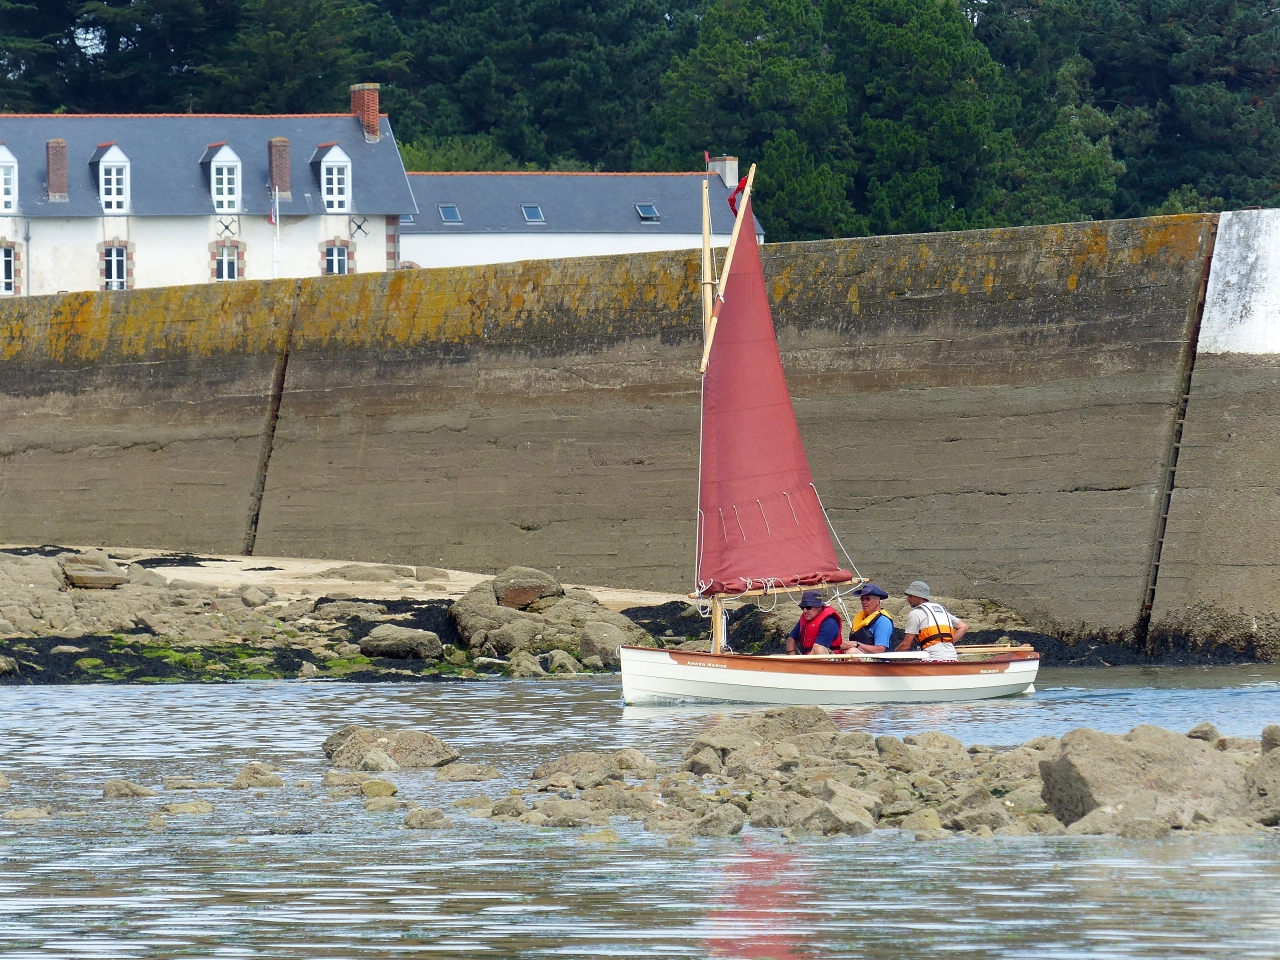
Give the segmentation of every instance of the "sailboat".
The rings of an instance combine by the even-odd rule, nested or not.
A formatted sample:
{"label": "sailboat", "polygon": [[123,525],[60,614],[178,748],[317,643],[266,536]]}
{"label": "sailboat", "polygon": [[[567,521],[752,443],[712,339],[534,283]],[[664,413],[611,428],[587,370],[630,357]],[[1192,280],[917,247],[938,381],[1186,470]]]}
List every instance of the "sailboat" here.
{"label": "sailboat", "polygon": [[685,699],[751,703],[840,705],[876,702],[934,702],[984,699],[1033,691],[1040,656],[1029,647],[962,647],[966,657],[960,662],[931,662],[920,652],[818,656],[754,656],[735,653],[726,648],[727,604],[810,589],[827,590],[838,604],[866,581],[846,553],[851,570],[840,567],[832,542],[829,519],[812,477],[781,364],[758,247],[751,206],[754,164],[730,199],[737,218],[717,281],[710,245],[708,183],[703,181],[702,315],[703,323],[701,439],[695,589],[689,596],[710,612],[712,643],[710,653],[629,646],[620,647],[624,702],[631,704]]}

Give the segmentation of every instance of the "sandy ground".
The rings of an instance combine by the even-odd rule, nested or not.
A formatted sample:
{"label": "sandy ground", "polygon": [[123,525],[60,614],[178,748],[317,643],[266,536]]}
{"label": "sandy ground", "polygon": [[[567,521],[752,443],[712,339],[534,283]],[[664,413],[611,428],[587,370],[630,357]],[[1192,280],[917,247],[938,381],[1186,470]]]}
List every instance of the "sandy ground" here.
{"label": "sandy ground", "polygon": [[[344,596],[376,600],[410,599],[414,600],[457,599],[481,581],[494,575],[430,567],[302,558],[200,554],[190,565],[163,565],[152,570],[170,581],[183,580],[206,583],[231,592],[245,585],[271,586],[279,597],[290,600],[326,596],[340,599]],[[650,606],[688,599],[679,594],[618,588],[599,585],[564,583],[565,588],[580,587],[592,593],[605,606],[617,612],[632,606]],[[191,556],[166,550],[104,547],[109,556],[123,562],[161,558],[175,558]],[[24,544],[3,544],[0,549],[24,548]],[[97,548],[67,545],[69,550],[85,550]],[[396,574],[413,571],[408,577]]]}

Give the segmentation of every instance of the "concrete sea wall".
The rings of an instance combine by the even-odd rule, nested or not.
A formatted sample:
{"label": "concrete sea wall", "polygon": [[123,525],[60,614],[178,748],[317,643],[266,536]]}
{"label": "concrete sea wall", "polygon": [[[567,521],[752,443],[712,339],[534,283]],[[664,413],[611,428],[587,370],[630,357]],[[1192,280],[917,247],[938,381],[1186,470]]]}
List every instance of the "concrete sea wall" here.
{"label": "concrete sea wall", "polygon": [[[429,563],[486,571],[518,562],[557,571],[561,579],[685,590],[691,578],[699,395],[696,255],[657,254],[15,300],[0,304],[0,541],[130,544],[238,553],[249,539],[256,553]],[[771,245],[763,250],[783,359],[817,483],[845,545],[862,571],[894,591],[920,576],[945,595],[997,598],[1048,631],[1129,636],[1152,605],[1157,624],[1172,622],[1158,597],[1177,555],[1179,486],[1163,537],[1177,431],[1193,438],[1195,406],[1184,407],[1217,220],[1205,215],[1023,229]]]}

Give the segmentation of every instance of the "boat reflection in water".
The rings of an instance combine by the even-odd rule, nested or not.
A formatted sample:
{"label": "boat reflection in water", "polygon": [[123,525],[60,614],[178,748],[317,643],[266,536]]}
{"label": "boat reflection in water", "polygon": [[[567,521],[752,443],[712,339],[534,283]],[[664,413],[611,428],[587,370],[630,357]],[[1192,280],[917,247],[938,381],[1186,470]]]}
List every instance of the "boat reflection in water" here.
{"label": "boat reflection in water", "polygon": [[744,844],[742,852],[729,863],[724,874],[725,884],[718,904],[708,916],[713,933],[705,942],[707,956],[729,960],[790,960],[812,954],[803,947],[812,921],[819,920],[819,911],[806,905],[813,895],[811,875],[793,854],[757,845],[748,840]]}

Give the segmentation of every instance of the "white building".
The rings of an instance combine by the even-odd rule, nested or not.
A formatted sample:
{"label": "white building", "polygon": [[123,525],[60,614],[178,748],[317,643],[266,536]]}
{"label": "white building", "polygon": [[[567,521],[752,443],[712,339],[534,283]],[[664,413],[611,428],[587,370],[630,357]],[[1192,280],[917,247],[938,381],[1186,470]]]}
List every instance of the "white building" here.
{"label": "white building", "polygon": [[[352,113],[327,115],[0,115],[0,295],[19,295],[383,271],[399,266],[398,220],[417,211],[387,118],[379,114],[377,84],[352,86]],[[278,194],[278,218],[271,213]]]}
{"label": "white building", "polygon": [[714,247],[727,247],[734,220],[726,199],[738,182],[738,159],[724,156],[708,162],[708,173],[410,173],[408,177],[419,211],[400,223],[401,256],[404,263],[424,267],[459,266],[526,260],[701,248],[701,182],[709,179]]}

